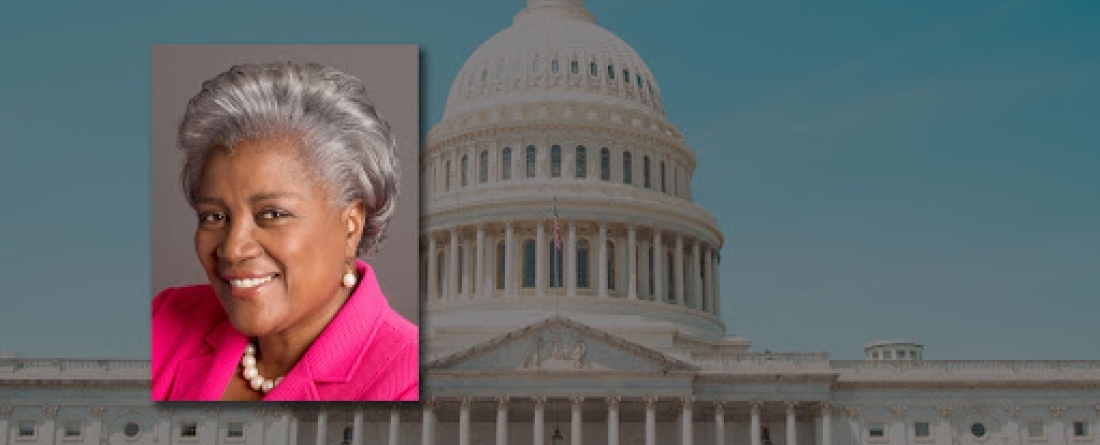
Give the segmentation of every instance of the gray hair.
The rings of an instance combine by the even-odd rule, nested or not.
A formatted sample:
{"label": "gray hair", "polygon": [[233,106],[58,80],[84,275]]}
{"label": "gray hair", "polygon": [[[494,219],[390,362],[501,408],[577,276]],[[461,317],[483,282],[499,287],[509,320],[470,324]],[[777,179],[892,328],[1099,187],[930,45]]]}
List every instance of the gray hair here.
{"label": "gray hair", "polygon": [[204,83],[201,91],[190,100],[178,131],[178,144],[185,157],[181,178],[187,200],[194,208],[205,159],[214,149],[229,149],[241,142],[268,136],[292,135],[304,141],[302,154],[322,186],[326,187],[339,209],[359,199],[366,205],[366,222],[358,250],[359,254],[369,253],[376,249],[394,212],[397,192],[398,167],[395,153],[396,141],[388,123],[379,116],[360,79],[324,65],[278,62],[259,65],[249,64],[235,66]]}

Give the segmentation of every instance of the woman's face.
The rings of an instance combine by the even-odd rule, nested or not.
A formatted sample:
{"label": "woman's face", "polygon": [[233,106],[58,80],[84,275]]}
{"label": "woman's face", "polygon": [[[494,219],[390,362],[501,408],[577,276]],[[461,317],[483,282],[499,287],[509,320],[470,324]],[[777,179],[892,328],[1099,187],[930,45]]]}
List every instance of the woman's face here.
{"label": "woman's face", "polygon": [[343,209],[334,206],[326,189],[318,184],[297,153],[297,142],[287,138],[263,138],[240,143],[231,150],[214,150],[206,160],[196,200],[198,223],[195,235],[196,251],[214,290],[236,329],[247,336],[290,334],[317,335],[339,309],[350,291],[340,285],[358,243],[363,221],[362,205],[358,202]]}

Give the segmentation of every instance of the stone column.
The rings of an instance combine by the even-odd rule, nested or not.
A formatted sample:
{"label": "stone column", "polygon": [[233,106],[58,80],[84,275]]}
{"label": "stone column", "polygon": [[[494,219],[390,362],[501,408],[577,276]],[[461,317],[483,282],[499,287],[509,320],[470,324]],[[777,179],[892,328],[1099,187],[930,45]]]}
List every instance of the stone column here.
{"label": "stone column", "polygon": [[717,315],[717,312],[713,311],[715,307],[714,302],[713,281],[714,271],[712,261],[712,250],[708,247],[705,249],[703,261],[705,276],[703,283],[705,307],[708,312]]}
{"label": "stone column", "polygon": [[598,252],[597,267],[598,274],[597,281],[599,284],[598,297],[608,297],[608,285],[607,274],[608,276],[607,264],[608,260],[607,249],[608,242],[607,237],[607,230],[606,223],[602,221],[598,223],[598,238],[597,247],[594,251]]}
{"label": "stone column", "polygon": [[606,401],[608,412],[607,416],[608,434],[608,445],[619,445],[619,410],[620,398],[616,396],[608,397]]}
{"label": "stone column", "polygon": [[[352,445],[363,445],[363,436],[364,414],[363,408],[357,405],[354,412],[352,431]],[[391,437],[391,444],[393,443],[393,439]]]}
{"label": "stone column", "polygon": [[315,444],[326,444],[327,438],[327,428],[328,430],[327,422],[328,414],[322,406],[318,412],[316,433],[315,440]]}
{"label": "stone column", "polygon": [[889,428],[886,435],[889,443],[906,444],[908,441],[908,437],[906,431],[906,423],[905,415],[907,408],[903,405],[896,405],[890,408],[894,417],[889,424]]}
{"label": "stone column", "polygon": [[545,231],[545,227],[546,221],[538,221],[536,224],[536,258],[535,265],[536,269],[535,280],[537,295],[542,296],[546,295],[548,272],[547,263],[548,259],[547,242]]}
{"label": "stone column", "polygon": [[651,246],[649,242],[644,240],[639,240],[638,243],[638,294],[640,299],[648,300],[652,300],[654,294],[650,285],[650,275],[651,259],[650,254],[651,250]]}
{"label": "stone column", "polygon": [[571,397],[571,445],[582,445],[582,419],[583,397]]}
{"label": "stone column", "polygon": [[666,266],[664,265],[665,257],[661,230],[654,225],[653,232],[653,283],[652,293],[655,301],[664,302],[667,298],[665,284]]}
{"label": "stone column", "polygon": [[[950,424],[953,408],[949,406],[938,406],[937,410],[940,418],[936,430],[936,443],[949,444],[953,444],[954,433]],[[849,411],[849,417],[854,424],[855,419],[852,415],[851,411]],[[859,429],[854,429],[853,434],[859,433]],[[858,416],[858,411],[855,412]]]}
{"label": "stone column", "polygon": [[1047,439],[1051,445],[1063,445],[1068,443],[1065,430],[1063,415],[1066,409],[1064,406],[1050,406],[1051,419],[1051,423]]}
{"label": "stone column", "polygon": [[567,296],[571,297],[576,296],[577,290],[577,252],[576,223],[571,220],[567,222],[567,229],[566,252],[564,260],[565,268],[564,279],[567,289]]}
{"label": "stone column", "polygon": [[788,402],[785,404],[786,408],[786,445],[797,445],[796,411],[797,403],[795,402]]}
{"label": "stone column", "polygon": [[832,407],[830,404],[826,403],[821,405],[821,445],[832,445]]}
{"label": "stone column", "polygon": [[695,309],[704,310],[702,295],[701,276],[700,240],[695,240],[692,244],[691,269],[692,289],[692,305]]}
{"label": "stone column", "polygon": [[485,229],[483,224],[478,224],[476,228],[475,257],[476,257],[475,266],[475,270],[472,277],[479,277],[475,280],[476,296],[474,299],[488,298],[489,294],[487,285],[487,276],[485,273]]}
{"label": "stone column", "polygon": [[676,304],[681,305],[686,305],[686,300],[684,292],[684,272],[683,237],[682,233],[677,233],[675,238],[674,255],[674,288],[676,299]]}
{"label": "stone column", "polygon": [[496,445],[507,445],[508,441],[508,413],[509,397],[501,397],[496,400],[498,401],[496,423]]}
{"label": "stone column", "polygon": [[638,299],[637,292],[638,285],[637,250],[636,230],[634,224],[627,224],[627,241],[626,264],[627,272],[626,276],[627,280],[627,298],[634,300]]}
{"label": "stone column", "polygon": [[515,257],[514,253],[515,247],[513,220],[506,221],[505,242],[505,259],[504,263],[505,285],[505,294],[508,295],[516,296],[515,276],[515,271],[513,263]]}
{"label": "stone column", "polygon": [[469,300],[473,299],[472,287],[474,279],[474,265],[473,252],[471,248],[469,239],[465,239],[461,242],[463,246],[461,276],[462,299]]}
{"label": "stone column", "polygon": [[429,303],[433,303],[440,297],[437,291],[438,287],[438,268],[436,251],[437,245],[434,233],[429,232],[428,236],[429,240],[428,251],[428,270],[427,272],[428,280],[427,287],[428,285],[427,294]]}
{"label": "stone column", "polygon": [[460,401],[459,424],[459,445],[470,445],[470,413],[472,401],[471,397],[463,397]]}
{"label": "stone column", "polygon": [[288,434],[289,438],[287,442],[290,445],[297,445],[298,441],[298,430],[299,422],[297,417],[292,415],[290,418],[290,424],[288,428]]}
{"label": "stone column", "polygon": [[544,429],[545,405],[546,399],[543,397],[536,397],[533,399],[534,405],[533,432],[532,445],[544,445]]}
{"label": "stone column", "polygon": [[[90,408],[91,417],[89,427],[85,432],[87,436],[97,441],[101,438],[105,436],[103,432],[103,415],[106,407],[100,406]],[[0,407],[0,430],[3,434],[0,438],[0,445],[6,445],[9,431],[7,427],[4,427],[8,414],[11,410],[10,406]],[[161,408],[162,424],[167,421],[168,425],[167,431],[161,431],[160,436],[171,438],[171,409]]]}
{"label": "stone column", "polygon": [[390,411],[389,434],[389,445],[398,445],[400,442],[399,432],[400,434],[400,412],[397,405],[392,406]]}
{"label": "stone column", "polygon": [[656,445],[656,425],[655,421],[656,411],[656,405],[657,399],[654,397],[649,397],[644,400],[646,413],[645,422],[645,445]]}
{"label": "stone column", "polygon": [[716,402],[714,405],[715,443],[717,445],[724,445],[725,443],[724,407],[724,405],[720,402]]}
{"label": "stone column", "polygon": [[716,316],[721,316],[721,305],[720,300],[721,296],[720,289],[720,266],[719,261],[720,251],[715,248],[712,258],[712,275],[711,275],[713,294],[713,311]]}
{"label": "stone column", "polygon": [[750,402],[750,445],[761,445],[760,416],[761,402]]}
{"label": "stone column", "polygon": [[693,397],[687,397],[681,400],[681,424],[682,430],[681,445],[692,445],[693,439]]}
{"label": "stone column", "polygon": [[458,279],[459,275],[458,264],[458,227],[450,227],[450,236],[447,283],[448,285],[444,297],[446,300],[451,301],[455,300],[459,291],[458,288]]}
{"label": "stone column", "polygon": [[422,432],[421,445],[434,445],[435,410],[438,404],[437,400],[433,399],[429,399],[422,403]]}

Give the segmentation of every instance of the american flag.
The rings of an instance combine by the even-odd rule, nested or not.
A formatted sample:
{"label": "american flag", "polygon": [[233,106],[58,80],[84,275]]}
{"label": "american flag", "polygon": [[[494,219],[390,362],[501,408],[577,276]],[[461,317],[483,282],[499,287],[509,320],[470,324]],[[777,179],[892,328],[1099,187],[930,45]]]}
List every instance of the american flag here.
{"label": "american flag", "polygon": [[554,243],[555,247],[558,251],[562,251],[562,239],[560,227],[560,221],[557,209],[556,202],[554,208]]}

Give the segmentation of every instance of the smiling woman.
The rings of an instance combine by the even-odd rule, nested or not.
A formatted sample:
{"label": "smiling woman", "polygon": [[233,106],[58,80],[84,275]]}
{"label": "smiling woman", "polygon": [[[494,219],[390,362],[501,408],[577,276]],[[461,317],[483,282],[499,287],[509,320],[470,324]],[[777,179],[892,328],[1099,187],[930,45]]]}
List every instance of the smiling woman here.
{"label": "smiling woman", "polygon": [[372,267],[357,257],[376,250],[394,213],[397,188],[396,138],[357,78],[322,64],[277,63],[238,65],[204,83],[201,91],[190,100],[178,132],[178,144],[184,155],[183,189],[195,216],[194,249],[210,284],[168,288],[157,295],[152,304],[152,396],[154,400],[410,400],[418,399],[418,335],[416,326],[392,310],[381,290]]}

